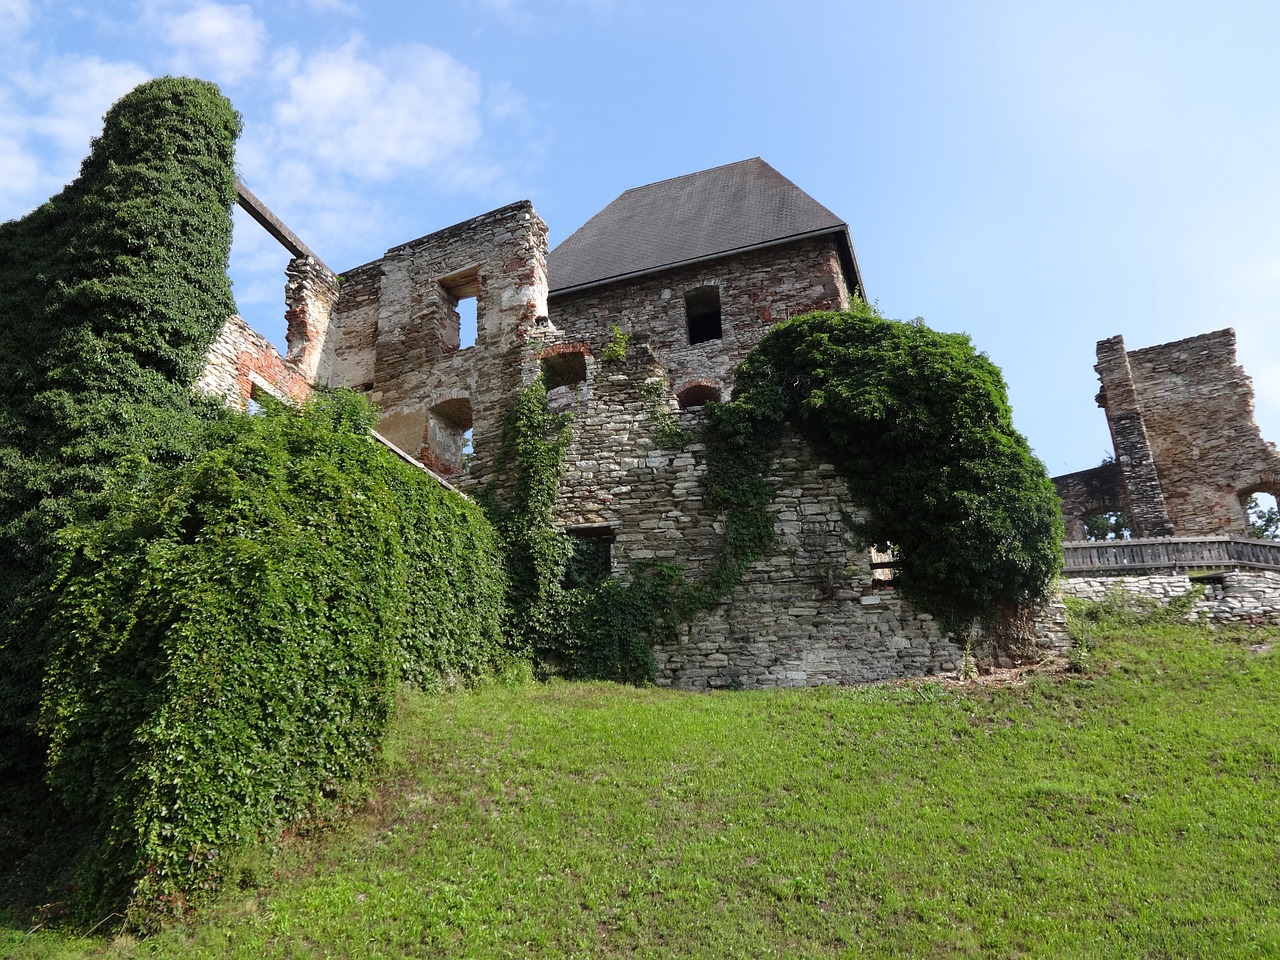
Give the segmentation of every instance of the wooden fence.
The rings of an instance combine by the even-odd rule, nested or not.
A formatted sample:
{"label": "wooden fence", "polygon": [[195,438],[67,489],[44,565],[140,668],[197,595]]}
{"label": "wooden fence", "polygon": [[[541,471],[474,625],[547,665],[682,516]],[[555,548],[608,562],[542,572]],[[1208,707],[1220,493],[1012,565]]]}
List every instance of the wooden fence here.
{"label": "wooden fence", "polygon": [[1211,536],[1191,538],[1162,538],[1104,541],[1078,541],[1064,543],[1065,561],[1063,571],[1064,575],[1095,573],[1115,574],[1166,571],[1210,570],[1253,568],[1280,570],[1280,542],[1233,536]]}

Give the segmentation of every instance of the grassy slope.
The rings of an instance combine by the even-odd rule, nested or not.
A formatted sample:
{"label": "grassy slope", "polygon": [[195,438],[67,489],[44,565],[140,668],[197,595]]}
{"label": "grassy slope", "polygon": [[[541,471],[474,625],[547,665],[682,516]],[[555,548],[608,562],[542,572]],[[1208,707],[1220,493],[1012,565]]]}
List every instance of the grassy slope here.
{"label": "grassy slope", "polygon": [[[388,786],[358,822],[319,845],[296,844],[274,890],[232,896],[193,933],[177,930],[144,943],[85,941],[0,927],[0,954],[8,956],[499,956],[1272,957],[1280,948],[1280,633],[1215,639],[1200,630],[1164,628],[1134,641],[1103,639],[1098,657],[1110,667],[1092,681],[1042,677],[1020,688],[961,690],[928,684],[832,690],[692,695],[600,685],[556,684],[405,700],[388,755]],[[1278,642],[1274,654],[1248,650],[1267,638]]]}

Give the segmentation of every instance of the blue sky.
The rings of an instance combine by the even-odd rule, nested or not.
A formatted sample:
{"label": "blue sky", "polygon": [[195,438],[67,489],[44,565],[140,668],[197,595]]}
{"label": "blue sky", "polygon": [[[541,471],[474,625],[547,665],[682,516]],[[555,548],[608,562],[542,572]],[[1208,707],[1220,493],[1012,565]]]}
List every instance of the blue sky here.
{"label": "blue sky", "polygon": [[[855,0],[442,0],[399,4],[346,0],[76,2],[0,1],[0,219],[22,216],[73,177],[109,103],[146,78],[176,72],[216,80],[245,118],[237,163],[244,181],[336,271],[377,258],[386,248],[515,200],[529,198],[550,227],[553,246],[626,188],[753,156],[763,158],[848,222],[870,296],[886,314],[968,334],[1005,372],[1018,426],[1054,475],[1094,466],[1109,448],[1093,367],[1095,341],[1120,333],[1135,348],[1231,326],[1254,384],[1263,436],[1280,438],[1280,4],[1013,0],[859,2]],[[253,325],[281,341],[284,252],[239,213],[231,273],[240,310]]]}

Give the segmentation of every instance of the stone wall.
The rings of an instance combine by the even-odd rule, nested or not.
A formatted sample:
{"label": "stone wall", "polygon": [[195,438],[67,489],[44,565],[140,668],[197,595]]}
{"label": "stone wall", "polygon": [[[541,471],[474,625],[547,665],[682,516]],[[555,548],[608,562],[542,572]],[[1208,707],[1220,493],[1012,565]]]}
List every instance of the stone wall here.
{"label": "stone wall", "polygon": [[1247,515],[1242,498],[1256,490],[1280,491],[1280,455],[1274,445],[1263,440],[1255,421],[1252,381],[1236,361],[1235,331],[1228,329],[1129,352],[1128,359],[1169,517],[1177,536],[1247,532]]}
{"label": "stone wall", "polygon": [[321,369],[327,361],[332,312],[340,287],[337,277],[312,256],[294,257],[286,268],[285,307],[287,355],[282,357],[273,344],[237,316],[229,318],[206,356],[206,367],[195,386],[198,391],[223,398],[232,406],[245,411],[257,392],[264,392],[277,398],[297,402],[304,400],[321,377]]}
{"label": "stone wall", "polygon": [[[1236,570],[1201,579],[1206,594],[1193,606],[1191,618],[1202,617],[1214,624],[1280,625],[1280,572],[1260,570]],[[1059,590],[1062,595],[1097,601],[1118,590],[1163,603],[1183,595],[1195,585],[1186,574],[1153,574],[1134,577],[1083,577],[1062,579]]]}
{"label": "stone wall", "polygon": [[224,398],[228,404],[244,411],[261,391],[279,399],[300,402],[309,395],[312,386],[296,366],[286,361],[269,341],[251,328],[238,315],[229,318],[207,355],[205,369],[195,385],[196,391]]}
{"label": "stone wall", "polygon": [[[793,315],[814,311],[843,309],[849,303],[849,283],[842,270],[833,237],[806,240],[673,269],[632,280],[617,282],[551,298],[552,321],[568,338],[590,342],[596,355],[610,340],[615,325],[635,343],[646,342],[659,359],[673,391],[696,385],[717,387],[725,400],[732,389],[732,373],[772,324]],[[713,286],[719,293],[722,337],[691,345],[686,316],[685,293]]]}
{"label": "stone wall", "polygon": [[[325,384],[350,386],[367,393],[383,413],[377,430],[392,442],[446,476],[459,476],[468,468],[473,482],[488,475],[509,401],[532,375],[527,372],[523,347],[552,333],[547,317],[546,226],[524,200],[391,249],[378,260],[346,272],[334,316],[332,359],[325,372]],[[462,346],[458,301],[472,296],[476,301],[476,343]],[[470,438],[475,457],[467,464],[464,453]]]}
{"label": "stone wall", "polygon": [[1122,338],[1118,336],[1098,343],[1096,370],[1103,386],[1097,400],[1106,413],[1122,483],[1126,511],[1134,537],[1167,537],[1175,534],[1168,515],[1156,466],[1148,439],[1145,423]]}
{"label": "stone wall", "polygon": [[1069,541],[1082,541],[1086,539],[1085,519],[1100,513],[1111,512],[1128,512],[1129,505],[1118,463],[1110,462],[1095,468],[1053,478],[1056,490],[1061,502],[1066,527],[1064,540]]}
{"label": "stone wall", "polygon": [[1102,385],[1097,402],[1104,408],[1113,440],[1117,473],[1114,491],[1107,492],[1109,477],[1098,469],[1055,478],[1062,502],[1069,539],[1083,539],[1083,518],[1100,509],[1125,511],[1134,537],[1191,536],[1246,533],[1248,521],[1245,500],[1254,492],[1280,493],[1280,455],[1274,445],[1262,439],[1255,421],[1252,381],[1236,361],[1235,331],[1228,329],[1129,352],[1120,336],[1098,342],[1096,369]]}

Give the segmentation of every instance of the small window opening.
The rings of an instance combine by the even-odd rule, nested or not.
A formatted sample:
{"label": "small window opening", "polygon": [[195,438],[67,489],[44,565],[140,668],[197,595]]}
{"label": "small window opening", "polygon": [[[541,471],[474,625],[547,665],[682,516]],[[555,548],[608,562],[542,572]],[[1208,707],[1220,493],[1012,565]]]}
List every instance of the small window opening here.
{"label": "small window opening", "polygon": [[440,284],[452,309],[456,330],[444,332],[445,352],[474,346],[478,333],[478,325],[480,281],[478,267],[472,267],[441,279]]}
{"label": "small window opening", "polygon": [[874,544],[869,548],[870,566],[873,586],[878,588],[895,585],[897,564],[892,544]]}
{"label": "small window opening", "polygon": [[685,308],[690,344],[692,345],[722,338],[721,307],[719,287],[715,286],[704,286],[685,293]]}
{"label": "small window opening", "polygon": [[585,354],[581,352],[569,352],[552,355],[542,359],[542,372],[546,389],[549,391],[557,388],[585,382],[587,378],[587,372]]}
{"label": "small window opening", "polygon": [[612,574],[612,550],[615,532],[612,525],[589,525],[584,527],[568,528],[564,531],[572,542],[572,548],[563,577],[563,586],[567,589],[596,587]]}
{"label": "small window opening", "polygon": [[469,469],[474,453],[472,445],[472,410],[469,398],[462,397],[444,401],[429,409],[420,458],[425,465],[445,476],[460,476]]}
{"label": "small window opening", "polygon": [[711,401],[719,401],[721,397],[721,392],[718,386],[710,384],[693,384],[679,391],[676,397],[680,410],[700,407]]}

